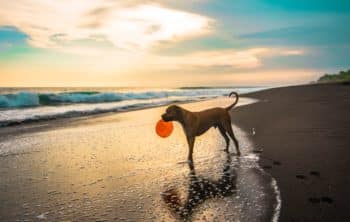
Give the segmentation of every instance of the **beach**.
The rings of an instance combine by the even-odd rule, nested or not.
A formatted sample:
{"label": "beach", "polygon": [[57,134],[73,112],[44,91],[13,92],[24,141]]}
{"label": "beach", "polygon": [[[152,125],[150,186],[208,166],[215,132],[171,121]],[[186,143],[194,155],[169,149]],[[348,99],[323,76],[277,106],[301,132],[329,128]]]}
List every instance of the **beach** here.
{"label": "beach", "polygon": [[259,103],[237,108],[232,111],[232,121],[247,132],[255,131],[250,136],[257,148],[262,151],[259,164],[276,179],[281,193],[282,203],[280,221],[350,221],[349,211],[350,183],[349,171],[350,167],[350,157],[349,153],[350,141],[350,120],[349,116],[350,104],[350,84],[320,84],[270,89],[255,93],[248,94],[249,97],[259,99]]}
{"label": "beach", "polygon": [[[233,125],[235,133],[241,144],[242,156],[238,158],[234,153],[234,147],[230,147],[232,154],[228,155],[224,152],[225,142],[218,130],[213,128],[197,139],[194,154],[194,171],[191,171],[186,161],[188,147],[181,126],[175,123],[172,135],[165,139],[158,137],[155,132],[155,125],[166,107],[159,107],[142,110],[77,118],[69,118],[21,124],[0,129],[0,177],[0,221],[176,221],[180,220],[193,221],[269,221],[278,219],[279,209],[278,189],[273,178],[258,165],[258,156],[253,152],[254,148],[246,133],[238,127]],[[180,105],[191,110],[201,110],[208,107],[225,106],[232,103],[232,98],[222,97],[217,99]],[[247,105],[257,101],[241,97],[239,105]],[[173,197],[178,199],[178,206],[170,205]]]}
{"label": "beach", "polygon": [[[269,89],[243,95],[238,104],[231,112],[233,129],[240,144],[242,156],[237,157],[232,142],[229,156],[224,152],[225,142],[217,129],[212,128],[196,140],[194,151],[194,171],[190,169],[186,161],[188,147],[181,126],[175,122],[173,134],[165,139],[157,136],[154,130],[155,124],[165,110],[164,106],[139,110],[26,123],[0,128],[0,221],[189,221],[347,221],[348,197],[350,159],[348,150],[349,144],[350,120],[347,115],[350,107],[350,85],[324,84]],[[232,98],[221,97],[204,101],[180,104],[187,109],[195,111],[218,106],[225,107],[232,102]]]}
{"label": "beach", "polygon": [[176,222],[314,222],[350,222],[350,28],[350,0],[267,0],[263,1],[229,0],[76,0],[72,1],[32,0],[3,1],[0,8],[0,222]]}

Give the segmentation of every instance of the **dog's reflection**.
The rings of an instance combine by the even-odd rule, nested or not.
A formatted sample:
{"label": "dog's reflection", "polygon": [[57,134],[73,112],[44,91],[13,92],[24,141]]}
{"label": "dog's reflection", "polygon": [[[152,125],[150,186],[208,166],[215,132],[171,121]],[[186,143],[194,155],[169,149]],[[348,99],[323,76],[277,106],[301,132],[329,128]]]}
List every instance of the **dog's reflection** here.
{"label": "dog's reflection", "polygon": [[188,165],[190,170],[189,177],[189,186],[187,192],[187,196],[185,200],[181,200],[177,189],[173,188],[167,190],[161,194],[163,200],[168,208],[174,216],[182,220],[189,220],[196,207],[202,203],[206,200],[215,197],[223,197],[232,195],[236,190],[236,182],[237,176],[236,172],[232,167],[231,158],[230,154],[226,154],[226,160],[221,177],[217,180],[214,180],[195,175],[196,174],[194,165],[190,162]]}

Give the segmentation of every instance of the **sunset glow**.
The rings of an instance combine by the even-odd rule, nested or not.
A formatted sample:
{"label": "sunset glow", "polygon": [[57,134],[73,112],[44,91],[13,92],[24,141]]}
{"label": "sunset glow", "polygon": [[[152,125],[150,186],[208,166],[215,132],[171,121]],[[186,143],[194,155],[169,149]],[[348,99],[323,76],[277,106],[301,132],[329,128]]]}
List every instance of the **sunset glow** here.
{"label": "sunset glow", "polygon": [[[337,58],[349,53],[348,47],[340,47],[346,43],[340,42],[327,50],[323,45],[329,42],[317,42],[318,38],[337,42],[337,36],[318,36],[315,41],[308,41],[310,37],[299,33],[303,29],[309,30],[309,35],[315,35],[314,29],[320,26],[318,22],[333,12],[328,10],[301,12],[305,9],[292,10],[287,13],[275,6],[279,3],[257,3],[257,6],[269,8],[269,15],[255,14],[245,14],[243,10],[251,10],[249,4],[241,2],[235,6],[230,0],[219,3],[212,1],[180,1],[176,3],[169,1],[107,1],[103,0],[85,1],[56,1],[42,0],[33,2],[24,0],[2,1],[0,9],[0,74],[1,86],[125,86],[140,86],[157,76],[157,81],[148,84],[153,86],[224,85],[292,84],[311,81],[328,71],[341,69],[346,66],[345,60]],[[350,19],[341,13],[329,21],[339,26],[340,19]],[[275,20],[281,13],[285,13],[283,21]],[[300,14],[302,19],[294,19],[293,14]],[[287,78],[285,73],[294,73],[291,78]],[[303,24],[303,19],[311,18],[307,24]],[[223,81],[228,75],[231,82]],[[281,75],[273,75],[278,71]]]}

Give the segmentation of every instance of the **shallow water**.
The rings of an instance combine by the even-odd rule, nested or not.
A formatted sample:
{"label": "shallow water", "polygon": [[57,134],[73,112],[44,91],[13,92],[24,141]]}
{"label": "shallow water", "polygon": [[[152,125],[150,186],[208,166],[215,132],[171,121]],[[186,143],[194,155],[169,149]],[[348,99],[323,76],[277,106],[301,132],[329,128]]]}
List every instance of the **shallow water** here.
{"label": "shallow water", "polygon": [[[8,150],[0,158],[0,221],[36,221],[40,220],[57,221],[69,220],[78,221],[174,221],[178,220],[203,221],[271,221],[277,213],[278,204],[275,187],[271,186],[272,178],[261,170],[257,163],[258,156],[252,153],[254,147],[249,141],[246,133],[234,126],[234,131],[241,145],[242,156],[228,155],[222,151],[224,147],[224,140],[216,129],[211,129],[196,140],[193,166],[183,162],[187,155],[187,145],[181,128],[177,123],[172,135],[165,139],[158,138],[154,131],[154,124],[165,108],[152,109],[119,114],[104,117],[99,121],[95,120],[83,121],[78,126],[53,129],[42,132],[19,135],[0,140],[0,151]],[[228,99],[183,105],[192,110],[198,110],[208,106],[227,105]],[[235,150],[231,144],[230,150],[233,154]]]}

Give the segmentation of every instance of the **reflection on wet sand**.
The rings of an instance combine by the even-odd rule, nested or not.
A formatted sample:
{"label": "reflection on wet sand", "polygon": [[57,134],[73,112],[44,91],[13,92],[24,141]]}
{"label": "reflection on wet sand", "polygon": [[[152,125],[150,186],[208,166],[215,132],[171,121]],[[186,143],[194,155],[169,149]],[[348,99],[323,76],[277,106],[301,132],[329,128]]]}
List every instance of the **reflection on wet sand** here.
{"label": "reflection on wet sand", "polygon": [[232,161],[231,156],[228,152],[226,156],[226,161],[220,178],[216,180],[199,176],[196,173],[194,163],[190,162],[188,164],[189,170],[190,170],[188,178],[189,180],[189,184],[187,190],[187,196],[185,200],[181,200],[180,196],[176,188],[171,188],[161,193],[162,199],[174,217],[183,220],[191,220],[191,215],[200,204],[204,202],[208,199],[218,197],[226,197],[231,195],[235,193],[237,188],[236,186],[237,176],[236,170],[232,168]]}

